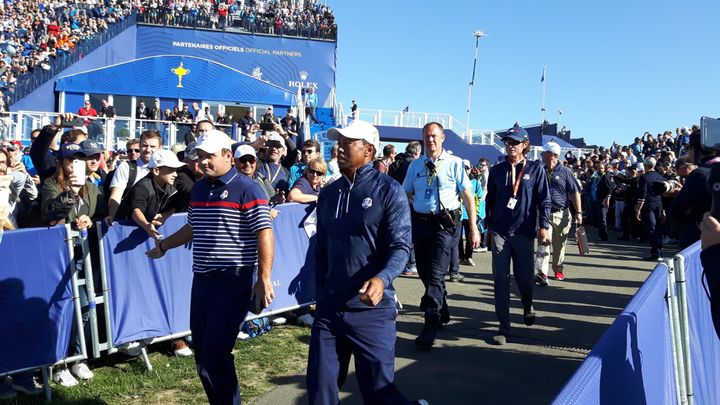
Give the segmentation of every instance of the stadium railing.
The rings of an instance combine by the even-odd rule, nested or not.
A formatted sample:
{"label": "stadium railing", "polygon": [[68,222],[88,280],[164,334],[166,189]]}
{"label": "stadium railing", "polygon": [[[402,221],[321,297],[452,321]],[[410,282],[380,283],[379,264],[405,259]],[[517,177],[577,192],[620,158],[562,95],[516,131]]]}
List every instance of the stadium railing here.
{"label": "stadium railing", "polygon": [[[118,116],[114,118],[92,117],[87,118],[85,128],[87,130],[89,139],[96,141],[106,150],[113,150],[124,149],[126,140],[134,138],[138,139],[144,130],[156,130],[163,136],[163,145],[168,148],[178,142],[182,143],[185,133],[189,131],[192,123],[184,123],[171,121],[153,120],[141,120],[130,117]],[[18,111],[20,112],[7,113],[0,117],[0,140],[6,139],[19,140],[25,145],[29,145],[29,136],[32,130],[41,128],[52,123],[60,113],[29,111]],[[234,140],[238,140],[239,130],[236,124],[215,124],[215,127],[225,132]]]}

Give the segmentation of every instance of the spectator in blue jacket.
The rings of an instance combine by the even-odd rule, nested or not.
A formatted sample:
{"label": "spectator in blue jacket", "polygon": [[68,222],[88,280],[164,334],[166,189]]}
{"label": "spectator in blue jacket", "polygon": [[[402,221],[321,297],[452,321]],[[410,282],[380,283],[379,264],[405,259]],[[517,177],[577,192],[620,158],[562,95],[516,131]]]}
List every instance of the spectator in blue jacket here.
{"label": "spectator in blue jacket", "polygon": [[493,266],[495,311],[499,322],[499,333],[492,338],[497,345],[504,345],[510,335],[510,265],[512,260],[514,278],[519,290],[523,307],[523,319],[527,326],[533,325],[536,317],[533,307],[533,273],[534,241],[536,234],[539,243],[549,243],[550,213],[551,204],[545,167],[539,162],[528,161],[525,156],[529,149],[529,140],[527,132],[516,123],[503,139],[507,155],[506,159],[490,168],[486,206],[486,222],[489,227]]}
{"label": "spectator in blue jacket", "polygon": [[316,274],[318,285],[316,319],[312,329],[307,372],[307,383],[309,404],[334,404],[339,402],[338,392],[347,375],[350,357],[354,356],[357,377],[364,403],[375,404],[397,404],[410,403],[394,385],[394,366],[396,331],[395,293],[392,282],[404,268],[409,256],[411,233],[409,205],[401,187],[397,182],[373,169],[371,163],[378,147],[379,137],[377,129],[369,123],[356,120],[342,129],[332,128],[328,131],[328,138],[338,141],[339,149],[338,161],[343,177],[332,183],[320,192],[317,208],[317,223]]}

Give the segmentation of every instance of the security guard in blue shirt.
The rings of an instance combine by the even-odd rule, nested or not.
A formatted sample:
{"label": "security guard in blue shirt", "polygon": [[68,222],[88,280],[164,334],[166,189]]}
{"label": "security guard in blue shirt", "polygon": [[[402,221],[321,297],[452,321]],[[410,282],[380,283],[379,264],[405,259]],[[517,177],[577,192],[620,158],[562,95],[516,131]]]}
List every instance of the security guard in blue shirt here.
{"label": "security guard in blue shirt", "polygon": [[409,257],[410,243],[410,209],[402,189],[392,178],[373,169],[371,163],[379,143],[378,129],[366,122],[355,120],[345,128],[330,128],[328,138],[338,141],[338,164],[343,176],[326,187],[320,193],[317,205],[317,221],[316,276],[318,284],[317,309],[311,337],[307,373],[308,400],[310,404],[338,404],[338,392],[347,375],[350,357],[354,355],[357,378],[365,404],[410,404],[394,384],[394,366],[396,331],[395,293],[392,282],[404,268]]}
{"label": "security guard in blue shirt", "polygon": [[529,139],[526,131],[517,124],[502,138],[506,146],[507,159],[490,168],[486,206],[486,219],[491,235],[494,288],[495,310],[499,323],[499,333],[492,338],[497,345],[505,344],[510,333],[510,265],[512,260],[514,278],[520,292],[523,309],[523,318],[526,325],[531,326],[535,321],[535,314],[533,308],[533,275],[534,239],[537,232],[538,243],[548,244],[551,213],[551,203],[545,167],[540,163],[528,161],[524,156],[529,150]]}
{"label": "security guard in blue shirt", "polygon": [[449,322],[450,316],[446,298],[445,275],[449,266],[451,250],[456,230],[460,223],[460,196],[469,215],[470,231],[473,248],[478,248],[480,240],[471,183],[464,169],[462,159],[447,153],[442,147],[445,138],[443,126],[435,121],[424,125],[422,132],[426,156],[414,160],[410,165],[404,181],[403,186],[409,197],[414,196],[412,219],[412,230],[418,273],[425,287],[425,292],[421,300],[420,307],[425,313],[425,323],[422,331],[415,341],[418,346],[430,349],[434,343],[437,331],[443,324]]}

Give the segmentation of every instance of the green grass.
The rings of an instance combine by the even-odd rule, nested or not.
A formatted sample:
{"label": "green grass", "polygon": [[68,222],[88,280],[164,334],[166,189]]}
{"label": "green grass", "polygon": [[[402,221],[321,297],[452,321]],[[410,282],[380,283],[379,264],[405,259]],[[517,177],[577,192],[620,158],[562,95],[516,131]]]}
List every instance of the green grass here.
{"label": "green grass", "polygon": [[[100,360],[100,363],[89,363],[95,374],[93,379],[72,388],[65,388],[53,383],[53,404],[206,404],[207,400],[196,371],[193,358],[178,358],[168,355],[169,343],[159,343],[153,347],[149,357],[154,369],[148,373],[141,359],[126,360],[125,356],[117,354]],[[275,387],[274,380],[279,377],[295,374],[306,367],[310,328],[287,325],[274,328],[267,334],[258,338],[238,341],[235,347],[235,363],[244,403],[249,403]],[[34,397],[20,397],[0,402],[0,404],[44,404],[44,395]]]}

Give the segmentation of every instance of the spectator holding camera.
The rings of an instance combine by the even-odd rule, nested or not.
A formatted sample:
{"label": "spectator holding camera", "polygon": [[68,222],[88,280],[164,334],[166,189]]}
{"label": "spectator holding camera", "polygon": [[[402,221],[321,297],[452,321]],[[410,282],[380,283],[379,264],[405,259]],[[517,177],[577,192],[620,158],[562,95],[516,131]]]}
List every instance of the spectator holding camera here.
{"label": "spectator holding camera", "polygon": [[[105,215],[107,207],[102,193],[99,188],[82,173],[78,173],[78,169],[85,167],[83,148],[79,144],[67,143],[61,146],[57,158],[57,168],[55,174],[43,184],[41,214],[44,221],[51,225],[62,223],[70,223],[73,229],[82,231],[91,228],[96,220],[101,218]],[[69,387],[77,385],[76,377],[86,380],[93,378],[93,374],[84,362],[78,362],[71,367],[72,373],[65,367],[58,368],[53,376],[53,380],[62,386]],[[82,321],[84,330],[88,324],[89,316],[87,306],[88,299],[85,289],[80,288],[80,300],[83,307]],[[71,355],[79,354],[81,350],[81,341],[84,337],[84,332],[75,330],[73,334],[73,344]]]}

